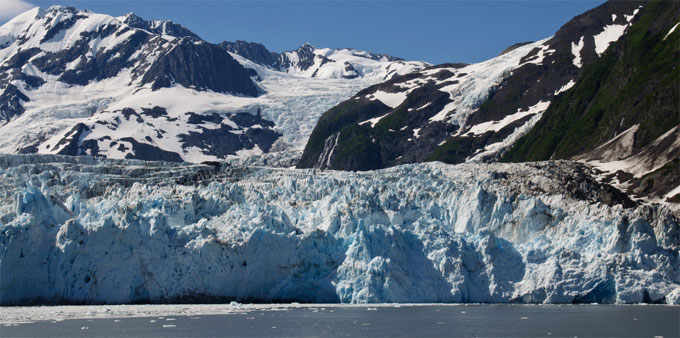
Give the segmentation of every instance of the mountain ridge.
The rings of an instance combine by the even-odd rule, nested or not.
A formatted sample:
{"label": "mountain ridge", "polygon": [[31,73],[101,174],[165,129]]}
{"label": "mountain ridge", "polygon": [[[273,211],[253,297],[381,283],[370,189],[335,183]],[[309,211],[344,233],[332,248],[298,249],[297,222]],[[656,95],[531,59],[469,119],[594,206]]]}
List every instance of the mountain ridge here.
{"label": "mountain ridge", "polygon": [[[534,125],[556,95],[570,88],[582,72],[582,67],[591,63],[599,58],[598,51],[620,37],[636,16],[642,2],[608,2],[569,21],[551,37],[533,43],[512,46],[498,57],[462,68],[458,67],[437,66],[408,75],[400,82],[386,82],[361,92],[347,102],[347,109],[343,109],[341,104],[327,114],[350,114],[351,107],[374,100],[382,101],[386,106],[362,120],[350,118],[342,125],[349,128],[344,133],[339,130],[327,130],[320,124],[317,134],[313,134],[298,166],[356,170],[346,162],[362,163],[362,169],[373,169],[407,163],[436,160],[452,163],[468,161],[495,161],[520,136]],[[338,151],[347,155],[334,160],[320,160],[324,143],[332,137],[346,141],[339,144]],[[361,159],[350,160],[353,153]],[[376,120],[368,125],[368,118]],[[614,33],[608,32],[614,26]]]}
{"label": "mountain ridge", "polygon": [[[496,58],[473,65],[437,65],[368,88],[323,114],[309,139],[298,166],[304,168],[351,170],[371,170],[409,163],[440,161],[450,163],[571,159],[588,163],[602,180],[609,182],[639,199],[664,202],[680,198],[677,189],[680,179],[674,175],[662,178],[655,171],[671,166],[680,154],[680,144],[676,144],[680,114],[678,110],[678,69],[676,60],[680,56],[672,27],[680,20],[676,3],[648,3],[639,1],[610,1],[573,18],[562,26],[553,36],[536,42],[515,44],[507,48]],[[601,125],[607,133],[587,128],[594,116],[581,121],[578,114],[588,105],[572,103],[574,92],[580,90],[580,96],[620,97],[599,104],[599,116],[606,116]],[[595,149],[637,124],[643,125],[630,134],[632,147],[624,157],[606,160],[597,157],[624,149],[619,142],[610,144],[608,149]],[[562,155],[517,156],[518,149],[524,149],[524,154],[535,153],[560,135],[569,135],[571,142],[558,145]],[[612,78],[618,79],[605,94],[597,94],[598,84],[585,87],[584,83],[601,81],[615,62],[625,63]],[[607,109],[627,112],[602,114]],[[579,147],[573,142],[591,142]],[[586,141],[598,136],[597,141]],[[653,30],[645,29],[652,24]]]}
{"label": "mountain ridge", "polygon": [[573,89],[558,98],[535,128],[516,142],[503,159],[512,162],[573,158],[589,163],[603,171],[604,179],[637,197],[650,196],[661,201],[679,198],[680,191],[673,193],[674,189],[680,185],[680,173],[676,170],[666,170],[666,175],[655,180],[648,176],[665,166],[678,167],[676,163],[680,158],[680,115],[678,95],[680,88],[679,66],[676,60],[680,59],[680,46],[677,33],[669,38],[669,32],[679,19],[680,6],[676,3],[649,3],[639,23],[631,27],[631,31],[609,48],[598,61],[591,66],[589,72],[574,85]]}
{"label": "mountain ridge", "polygon": [[[377,62],[388,62],[378,73],[382,80],[386,80],[395,76],[406,74],[412,70],[429,66],[429,63],[408,61],[386,54],[378,54],[347,48],[338,49],[313,47],[310,43],[305,43],[297,49],[279,53],[271,52],[263,44],[238,40],[234,42],[224,41],[217,45],[228,51],[239,55],[258,64],[277,70],[293,74],[312,77],[353,79],[358,77],[375,76]],[[403,66],[395,68],[392,63]]]}
{"label": "mountain ridge", "polygon": [[[0,28],[0,153],[44,153],[144,159],[160,158],[168,160],[197,162],[244,158],[272,152],[281,164],[294,161],[315,118],[324,110],[362,88],[394,74],[428,66],[423,62],[378,61],[364,56],[372,54],[352,50],[348,65],[317,62],[323,58],[318,53],[334,54],[333,50],[304,46],[300,48],[312,57],[307,62],[318,67],[306,74],[281,72],[256,63],[203,40],[191,31],[170,21],[146,20],[132,13],[117,17],[69,7],[55,6],[46,9],[36,8],[18,16]],[[355,76],[341,76],[346,68],[362,70]]]}

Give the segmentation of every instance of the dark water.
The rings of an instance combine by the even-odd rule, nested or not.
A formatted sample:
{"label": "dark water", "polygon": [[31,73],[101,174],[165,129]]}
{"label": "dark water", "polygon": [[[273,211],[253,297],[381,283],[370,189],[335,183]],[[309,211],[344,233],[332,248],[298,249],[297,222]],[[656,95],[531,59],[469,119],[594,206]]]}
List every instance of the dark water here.
{"label": "dark water", "polygon": [[355,307],[308,307],[274,311],[255,310],[240,314],[172,317],[68,320],[59,322],[40,322],[0,327],[0,337],[24,337],[28,336],[51,337],[285,337],[660,337],[680,337],[680,306],[606,306],[584,305],[547,306],[504,305],[453,306]]}

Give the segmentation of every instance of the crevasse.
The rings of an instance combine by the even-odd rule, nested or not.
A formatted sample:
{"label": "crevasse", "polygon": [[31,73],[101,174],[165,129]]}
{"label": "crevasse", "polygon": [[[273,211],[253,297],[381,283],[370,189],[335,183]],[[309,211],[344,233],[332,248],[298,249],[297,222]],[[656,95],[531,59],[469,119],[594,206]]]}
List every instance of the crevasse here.
{"label": "crevasse", "polygon": [[640,205],[624,208],[617,192],[592,180],[584,166],[569,161],[520,164],[419,164],[361,173],[215,165],[196,165],[120,160],[102,160],[86,157],[0,155],[0,301],[2,305],[30,303],[127,303],[131,302],[280,301],[365,303],[374,302],[517,302],[540,303],[603,302],[607,303],[678,302],[680,291],[678,217],[665,207]]}

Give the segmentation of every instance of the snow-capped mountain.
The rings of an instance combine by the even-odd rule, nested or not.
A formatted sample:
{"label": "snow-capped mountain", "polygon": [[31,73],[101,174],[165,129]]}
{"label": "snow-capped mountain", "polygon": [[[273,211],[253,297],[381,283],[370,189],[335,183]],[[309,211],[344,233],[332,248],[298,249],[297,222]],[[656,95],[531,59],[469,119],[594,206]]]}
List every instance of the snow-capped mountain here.
{"label": "snow-capped mountain", "polygon": [[[155,97],[162,101],[167,92],[182,88],[219,95],[254,97],[262,91],[251,78],[254,72],[247,69],[220,48],[192,37],[183,38],[149,32],[145,29],[132,27],[113,17],[67,7],[52,7],[44,11],[36,8],[16,17],[0,29],[0,39],[4,42],[0,51],[0,86],[3,90],[2,122],[1,145],[3,152],[34,152],[140,158],[146,158],[146,154],[166,154],[159,158],[180,160],[194,149],[181,153],[196,142],[180,140],[180,132],[190,140],[193,133],[203,133],[207,128],[188,111],[165,113],[169,106],[154,104],[153,100],[147,100],[144,107],[117,106],[124,98]],[[246,129],[258,123],[249,122],[245,125],[225,122],[228,118],[207,118],[214,128],[235,130],[219,137],[239,139]],[[155,26],[128,15],[123,19],[145,28]],[[166,22],[160,24],[164,32],[186,30]],[[270,126],[261,128],[263,133],[277,134]],[[193,151],[199,154],[213,143]],[[242,142],[258,144],[259,140],[248,139]]]}
{"label": "snow-capped mountain", "polygon": [[587,163],[597,171],[602,181],[611,183],[635,198],[653,202],[669,203],[676,208],[680,208],[680,104],[680,73],[678,69],[680,32],[675,32],[680,20],[680,2],[651,2],[641,10],[641,17],[638,22],[627,29],[624,36],[610,46],[569,91],[555,100],[544,116],[529,133],[517,141],[504,157],[505,161],[532,161],[559,158],[568,158]]}
{"label": "snow-capped mountain", "polygon": [[[0,153],[42,153],[198,162],[243,157],[275,151],[283,154],[284,162],[297,158],[316,120],[321,113],[364,87],[380,81],[395,67],[396,61],[373,61],[381,71],[366,71],[355,79],[295,75],[266,67],[226,51],[223,47],[203,41],[188,29],[169,21],[147,21],[133,14],[115,17],[67,7],[54,6],[46,10],[36,8],[18,16],[0,28]],[[401,73],[425,63],[404,63],[395,73]]]}
{"label": "snow-capped mountain", "polygon": [[[244,42],[211,44],[172,22],[146,21],[130,14],[119,18],[61,7],[26,12],[0,28],[0,152],[38,153],[0,155],[0,304],[257,301],[346,302],[680,303],[679,132],[679,2],[616,2],[609,2],[570,21],[549,39],[513,45],[496,58],[477,64],[426,65],[352,50],[319,49],[306,45],[294,52],[272,53],[262,45]],[[368,171],[358,172],[262,167],[238,164],[290,164],[306,143],[300,166]],[[498,160],[516,161],[568,158],[530,163],[483,163]],[[431,160],[468,163],[409,163]]]}
{"label": "snow-capped mountain", "polygon": [[543,160],[559,158],[585,161],[603,172],[602,178],[638,197],[656,201],[680,201],[680,177],[678,173],[680,113],[677,103],[679,91],[677,33],[680,9],[677,2],[657,2],[646,4],[638,2],[611,1],[574,18],[552,36],[540,41],[513,45],[496,58],[476,64],[448,64],[435,66],[378,84],[364,90],[324,114],[315,128],[298,167],[366,170],[408,163],[438,160],[450,163]]}
{"label": "snow-capped mountain", "polygon": [[46,155],[0,155],[0,305],[47,303],[81,303],[279,301],[364,303],[374,302],[665,303],[680,303],[680,233],[679,220],[666,207],[636,204],[614,188],[594,181],[582,164],[566,161],[519,164],[415,164],[361,173],[207,165],[193,165]]}
{"label": "snow-capped mountain", "polygon": [[430,66],[426,63],[417,61],[407,61],[385,54],[376,54],[347,48],[343,49],[317,48],[307,43],[296,50],[284,52],[279,54],[268,51],[262,44],[241,41],[231,42],[224,42],[219,44],[225,49],[252,61],[270,68],[305,77],[354,79],[355,78],[376,78],[384,81],[399,75],[403,75]]}
{"label": "snow-capped mountain", "polygon": [[155,34],[164,35],[181,38],[186,37],[194,38],[200,41],[200,37],[188,29],[180,25],[168,20],[155,20],[147,21],[133,13],[129,13],[125,15],[115,18],[131,27],[145,30]]}
{"label": "snow-capped mountain", "polygon": [[501,154],[539,120],[554,98],[573,86],[583,71],[598,58],[611,42],[616,41],[634,21],[640,10],[640,4],[632,2],[609,2],[573,19],[562,27],[554,36],[536,42],[513,45],[496,58],[476,64],[445,64],[432,67],[387,81],[364,90],[324,114],[312,134],[299,165],[305,167],[364,170],[435,159],[455,163],[470,161],[490,161],[499,159]]}

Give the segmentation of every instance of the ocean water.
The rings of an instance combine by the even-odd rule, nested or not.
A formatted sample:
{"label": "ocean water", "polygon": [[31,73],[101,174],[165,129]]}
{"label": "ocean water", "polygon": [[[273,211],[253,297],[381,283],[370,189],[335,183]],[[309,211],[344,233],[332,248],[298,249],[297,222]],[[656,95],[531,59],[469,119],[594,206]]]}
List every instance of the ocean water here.
{"label": "ocean water", "polygon": [[[48,320],[45,316],[41,320],[22,323],[3,321],[0,331],[0,337],[110,337],[315,337],[680,337],[680,307],[659,305],[371,305],[316,305],[270,306],[240,306],[225,314],[201,314],[200,305],[176,305],[175,315],[157,315],[163,312],[139,312],[140,316],[117,317],[117,306],[105,307],[111,317]],[[35,308],[45,313],[64,313],[59,307]],[[76,316],[94,315],[96,311],[86,310]],[[4,308],[0,313],[6,314],[17,308]],[[21,308],[19,311],[30,312],[32,308]]]}

